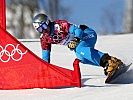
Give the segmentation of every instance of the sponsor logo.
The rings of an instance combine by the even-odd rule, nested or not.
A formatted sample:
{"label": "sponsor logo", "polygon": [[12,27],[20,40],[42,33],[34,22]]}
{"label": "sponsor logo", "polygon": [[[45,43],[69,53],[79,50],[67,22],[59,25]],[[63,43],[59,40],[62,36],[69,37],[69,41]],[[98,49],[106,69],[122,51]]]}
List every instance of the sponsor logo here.
{"label": "sponsor logo", "polygon": [[94,38],[95,37],[94,34],[89,34],[91,35],[88,35],[84,37],[83,36],[83,40],[89,39],[90,38]]}
{"label": "sponsor logo", "polygon": [[81,55],[84,55],[86,53],[80,52]]}

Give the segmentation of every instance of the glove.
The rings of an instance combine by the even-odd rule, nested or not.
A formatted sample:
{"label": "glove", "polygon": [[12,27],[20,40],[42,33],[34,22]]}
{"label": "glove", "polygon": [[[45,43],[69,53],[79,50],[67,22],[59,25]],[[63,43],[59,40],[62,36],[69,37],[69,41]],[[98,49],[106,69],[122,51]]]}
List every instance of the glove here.
{"label": "glove", "polygon": [[68,48],[73,49],[75,49],[76,48],[80,41],[81,40],[77,37],[73,37],[75,38],[68,43]]}

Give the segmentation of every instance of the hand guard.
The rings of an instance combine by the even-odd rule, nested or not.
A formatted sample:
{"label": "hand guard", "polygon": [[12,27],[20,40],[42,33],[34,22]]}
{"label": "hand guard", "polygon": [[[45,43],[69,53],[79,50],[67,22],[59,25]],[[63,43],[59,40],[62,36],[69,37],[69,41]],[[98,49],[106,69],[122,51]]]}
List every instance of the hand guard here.
{"label": "hand guard", "polygon": [[76,37],[73,37],[75,38],[68,43],[68,48],[73,49],[75,49],[79,43],[80,41],[80,39]]}

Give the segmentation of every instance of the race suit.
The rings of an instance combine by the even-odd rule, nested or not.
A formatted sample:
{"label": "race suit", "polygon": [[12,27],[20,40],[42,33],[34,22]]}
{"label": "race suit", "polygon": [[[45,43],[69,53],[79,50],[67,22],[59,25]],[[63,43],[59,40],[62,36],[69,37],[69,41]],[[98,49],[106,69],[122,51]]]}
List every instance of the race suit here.
{"label": "race suit", "polygon": [[95,44],[97,40],[97,36],[96,32],[92,29],[84,25],[81,25],[77,26],[68,22],[64,20],[57,20],[55,21],[50,23],[50,33],[49,35],[45,34],[43,34],[40,36],[42,51],[42,59],[46,61],[46,62],[50,62],[50,56],[51,48],[51,44],[58,44],[67,46],[70,41],[74,39],[74,37],[78,37],[80,40],[79,44],[77,46],[74,50],[78,59],[81,60],[81,63],[88,64],[96,65],[99,66],[100,64],[100,58],[105,54],[95,49]]}

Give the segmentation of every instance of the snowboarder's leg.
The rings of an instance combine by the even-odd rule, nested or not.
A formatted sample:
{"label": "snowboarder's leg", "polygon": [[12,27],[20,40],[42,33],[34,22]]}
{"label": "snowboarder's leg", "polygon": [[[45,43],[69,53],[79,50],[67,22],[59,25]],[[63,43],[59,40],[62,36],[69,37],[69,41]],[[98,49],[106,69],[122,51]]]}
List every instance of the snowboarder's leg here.
{"label": "snowboarder's leg", "polygon": [[96,64],[83,57],[83,56],[77,53],[76,54],[77,58],[81,60],[81,63],[86,64],[95,65],[96,66],[100,66]]}
{"label": "snowboarder's leg", "polygon": [[84,61],[86,60],[82,60],[85,59],[89,61],[95,65],[100,66],[100,61],[101,57],[105,54],[91,47],[85,45],[84,47],[83,43],[84,45],[84,41],[83,41],[77,46],[76,51],[76,55],[79,59],[83,61],[83,63],[88,63]]}
{"label": "snowboarder's leg", "polygon": [[97,41],[97,35],[95,31],[91,30],[88,28],[84,30],[84,32],[82,40],[78,45],[75,50],[77,58],[81,60],[81,62],[85,64],[89,64],[94,65],[101,66],[105,69],[104,72],[105,70],[105,75],[109,76],[111,72],[112,73],[116,69],[122,64],[121,60],[120,60],[105,53],[101,52],[98,50],[94,49],[96,41]]}
{"label": "snowboarder's leg", "polygon": [[110,56],[107,54],[101,52],[91,47],[87,47],[79,44],[76,49],[76,54],[78,58],[79,59],[80,59],[82,63],[87,63],[88,60],[88,64],[96,65],[98,66],[102,66],[105,70],[105,75],[109,76],[110,74],[111,73],[122,64],[121,60],[118,59],[114,57]]}

